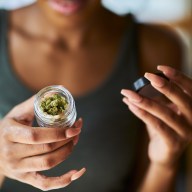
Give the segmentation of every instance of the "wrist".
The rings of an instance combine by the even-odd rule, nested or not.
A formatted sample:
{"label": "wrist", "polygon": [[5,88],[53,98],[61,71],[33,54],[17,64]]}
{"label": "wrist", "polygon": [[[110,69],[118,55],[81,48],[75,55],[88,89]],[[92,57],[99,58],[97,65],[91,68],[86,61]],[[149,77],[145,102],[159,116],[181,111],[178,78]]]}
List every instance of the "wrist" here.
{"label": "wrist", "polygon": [[164,169],[174,169],[178,167],[180,160],[180,155],[170,155],[167,157],[159,159],[161,160],[157,159],[150,159],[150,164],[154,166],[154,167],[158,167]]}
{"label": "wrist", "polygon": [[139,189],[139,192],[155,192],[170,192],[175,191],[175,179],[176,177],[178,164],[164,164],[155,162],[151,162],[149,165],[148,170],[144,179]]}
{"label": "wrist", "polygon": [[166,163],[161,163],[151,162],[150,165],[149,169],[151,170],[155,170],[155,172],[156,172],[163,175],[171,175],[176,173],[178,168],[179,163],[177,162],[172,163],[168,163],[164,164]]}

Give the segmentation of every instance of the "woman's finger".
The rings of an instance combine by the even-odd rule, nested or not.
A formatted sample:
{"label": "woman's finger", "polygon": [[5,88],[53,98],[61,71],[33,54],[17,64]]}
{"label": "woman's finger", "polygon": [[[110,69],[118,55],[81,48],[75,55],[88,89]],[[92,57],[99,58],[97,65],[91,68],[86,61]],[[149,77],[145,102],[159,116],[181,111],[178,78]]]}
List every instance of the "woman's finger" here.
{"label": "woman's finger", "polygon": [[179,111],[186,117],[187,117],[187,120],[191,121],[192,105],[192,101],[191,97],[187,94],[179,87],[174,83],[170,81],[171,82],[169,82],[163,78],[151,73],[145,73],[145,77],[150,81],[152,86],[156,89],[163,94],[178,107]]}
{"label": "woman's finger", "polygon": [[179,87],[180,87],[188,94],[192,97],[192,79],[187,76],[181,72],[169,66],[165,66],[161,65],[156,68],[161,71],[171,80],[175,81]]}
{"label": "woman's finger", "polygon": [[37,172],[27,173],[23,175],[22,176],[20,179],[21,181],[31,185],[35,187],[44,191],[45,191],[62,188],[67,186],[68,185],[73,181],[79,178],[85,173],[86,169],[84,168],[82,168],[82,169],[78,171],[76,170],[72,170],[66,173],[61,176],[55,177],[48,177]]}
{"label": "woman's finger", "polygon": [[10,118],[15,119],[20,122],[21,121],[27,121],[31,122],[33,120],[34,116],[34,96],[32,96],[32,97],[18,105],[13,108],[6,116],[6,117]]}
{"label": "woman's finger", "polygon": [[28,172],[41,171],[48,170],[54,167],[62,162],[69,156],[72,151],[74,146],[72,141],[54,151],[41,155],[24,158],[20,160],[16,163],[15,164],[16,167],[20,167],[19,172]]}
{"label": "woman's finger", "polygon": [[188,122],[183,122],[183,117],[180,116],[168,107],[158,103],[157,102],[139,95],[139,94],[129,90],[123,90],[122,92],[124,96],[128,97],[130,103],[132,103],[138,107],[149,113],[153,116],[159,119],[173,129],[178,134],[183,137],[187,137],[185,136],[190,134],[187,133],[192,132],[187,128],[189,127],[187,123]]}
{"label": "woman's finger", "polygon": [[7,140],[14,142],[28,144],[36,144],[51,143],[61,141],[73,137],[77,135],[81,132],[82,124],[82,119],[79,119],[77,124],[76,122],[76,129],[75,127],[66,129],[67,128],[56,128],[36,127],[32,127],[24,125],[22,125],[12,119],[5,119],[7,120],[2,123],[4,123],[3,127],[6,127],[6,131],[4,133],[4,138],[5,136]]}
{"label": "woman's finger", "polygon": [[[7,156],[10,156],[10,158],[23,158],[30,157],[43,154],[52,152],[61,147],[67,144],[68,142],[73,141],[73,142],[75,146],[76,138],[77,136],[61,141],[52,143],[36,144],[28,144],[14,143],[12,146],[10,153],[7,153]],[[19,153],[13,153],[13,151],[19,151]]]}
{"label": "woman's finger", "polygon": [[147,125],[147,127],[151,129],[150,131],[149,129],[149,134],[151,137],[151,134],[156,133],[166,140],[167,144],[172,144],[175,140],[176,137],[178,137],[177,134],[164,123],[159,119],[155,117],[146,111],[138,107],[132,103],[126,98],[123,98],[123,102],[128,105],[129,109],[140,119]]}

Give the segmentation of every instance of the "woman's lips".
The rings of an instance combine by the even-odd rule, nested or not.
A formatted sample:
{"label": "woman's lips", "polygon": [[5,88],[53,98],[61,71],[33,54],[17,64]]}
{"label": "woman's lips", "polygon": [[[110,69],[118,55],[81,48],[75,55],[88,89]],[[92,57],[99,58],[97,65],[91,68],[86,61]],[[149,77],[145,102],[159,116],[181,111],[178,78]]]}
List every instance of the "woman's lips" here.
{"label": "woman's lips", "polygon": [[49,0],[48,2],[50,7],[56,11],[60,12],[60,13],[68,15],[78,12],[82,7],[85,2],[84,0]]}

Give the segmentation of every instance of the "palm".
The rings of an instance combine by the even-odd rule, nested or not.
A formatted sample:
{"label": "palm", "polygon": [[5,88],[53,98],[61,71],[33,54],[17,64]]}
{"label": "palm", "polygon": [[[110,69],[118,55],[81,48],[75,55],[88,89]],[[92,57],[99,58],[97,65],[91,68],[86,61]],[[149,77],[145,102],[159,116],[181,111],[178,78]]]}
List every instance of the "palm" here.
{"label": "palm", "polygon": [[181,150],[181,146],[176,144],[180,143],[178,142],[178,138],[173,136],[171,140],[169,140],[165,137],[161,135],[156,131],[153,128],[147,127],[147,130],[150,138],[148,150],[149,160],[150,158],[151,162],[157,162],[155,163],[165,164],[168,162],[174,162],[177,158],[178,157]]}
{"label": "palm", "polygon": [[154,136],[151,136],[148,150],[148,154],[151,161],[156,162],[163,163],[167,161],[168,160],[170,155],[169,148],[165,141],[160,136],[156,134],[152,135]]}

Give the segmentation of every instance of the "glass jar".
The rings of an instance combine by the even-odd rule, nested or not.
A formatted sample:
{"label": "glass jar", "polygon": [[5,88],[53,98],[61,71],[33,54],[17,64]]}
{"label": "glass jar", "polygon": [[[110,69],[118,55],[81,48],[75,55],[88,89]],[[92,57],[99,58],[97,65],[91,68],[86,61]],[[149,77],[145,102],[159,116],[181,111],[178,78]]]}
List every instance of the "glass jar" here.
{"label": "glass jar", "polygon": [[[71,127],[74,123],[76,119],[77,114],[74,100],[71,94],[67,89],[62,86],[58,85],[52,85],[54,86],[49,86],[44,88],[37,93],[35,97],[34,106],[34,111],[37,122],[39,126],[44,127]],[[67,105],[63,112],[57,115],[51,115],[44,112],[41,107],[41,104],[44,99],[49,97],[55,94],[56,94],[62,97],[67,101]]]}

